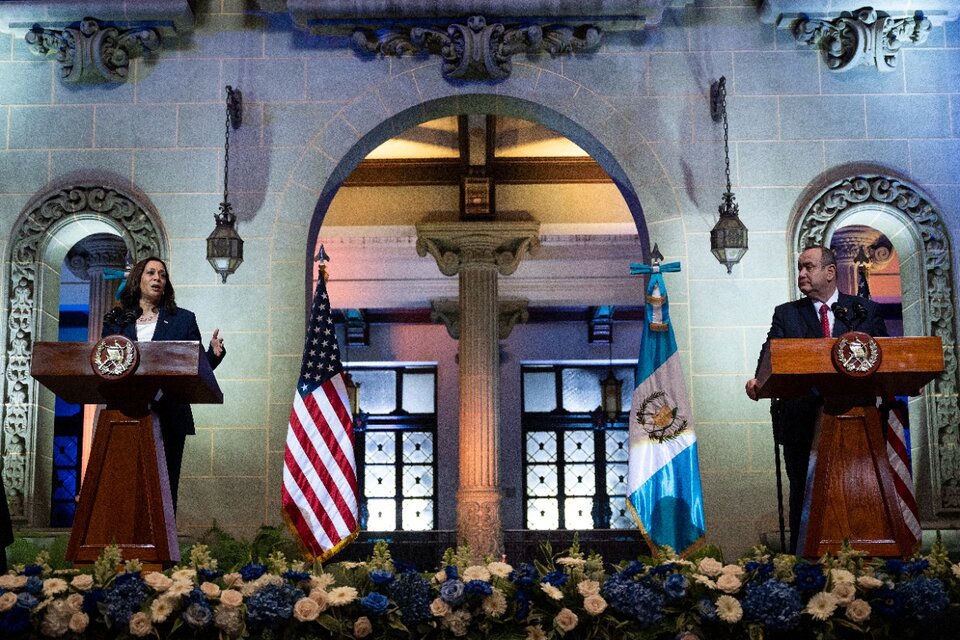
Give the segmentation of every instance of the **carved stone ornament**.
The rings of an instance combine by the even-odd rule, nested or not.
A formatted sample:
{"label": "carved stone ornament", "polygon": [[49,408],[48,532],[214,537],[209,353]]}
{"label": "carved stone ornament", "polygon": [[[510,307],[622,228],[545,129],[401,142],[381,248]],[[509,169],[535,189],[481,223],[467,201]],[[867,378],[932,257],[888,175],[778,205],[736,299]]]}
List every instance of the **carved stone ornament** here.
{"label": "carved stone ornament", "polygon": [[955,514],[960,507],[960,403],[957,398],[960,387],[956,340],[955,299],[948,232],[936,207],[909,186],[894,178],[876,174],[845,179],[829,186],[807,208],[800,221],[797,255],[807,246],[823,244],[828,227],[849,208],[870,205],[880,210],[887,209],[913,226],[916,237],[921,238],[925,284],[922,288],[927,314],[927,335],[940,336],[943,346],[945,371],[926,387],[924,393],[927,416],[927,440],[932,466],[930,479],[935,512],[939,515]]}
{"label": "carved stone ornament", "polygon": [[[513,328],[517,324],[525,324],[529,321],[528,300],[520,299],[507,299],[498,301],[498,339],[503,340],[508,339]],[[431,301],[431,321],[435,323],[443,323],[446,327],[449,335],[452,339],[459,340],[460,336],[460,314],[459,299],[439,299]]]}
{"label": "carved stone ornament", "polygon": [[468,18],[465,24],[451,24],[446,27],[423,26],[375,31],[359,29],[353,33],[353,43],[361,51],[386,56],[397,56],[417,54],[425,51],[443,57],[442,73],[446,78],[462,80],[501,80],[510,76],[512,69],[512,57],[517,54],[547,52],[554,56],[594,50],[600,45],[600,29],[586,24],[577,28],[506,25],[500,22],[489,24],[484,16],[475,15]]}
{"label": "carved stone ornament", "polygon": [[499,558],[503,551],[499,492],[495,489],[477,489],[467,491],[461,490],[458,494],[458,535],[460,543],[466,543],[477,558],[490,557]]}
{"label": "carved stone ornament", "polygon": [[4,341],[5,375],[3,380],[2,429],[0,440],[3,479],[12,517],[21,520],[27,517],[26,506],[32,499],[37,429],[37,384],[30,376],[33,342],[38,339],[38,317],[43,306],[38,285],[43,268],[42,257],[53,232],[73,220],[106,219],[121,230],[132,246],[133,259],[138,260],[149,255],[162,255],[160,238],[157,227],[140,204],[130,196],[114,189],[98,185],[78,185],[52,192],[40,198],[21,216],[12,228],[7,286],[8,296]]}
{"label": "carved stone ornament", "polygon": [[904,44],[917,44],[925,42],[931,29],[931,22],[919,12],[913,16],[894,18],[871,7],[864,7],[852,13],[845,12],[832,21],[804,18],[797,20],[793,27],[793,33],[798,41],[822,50],[827,66],[831,71],[839,72],[848,71],[859,66],[873,66],[884,72],[896,70],[901,48]]}
{"label": "carved stone ornament", "polygon": [[37,24],[24,36],[30,51],[39,56],[54,57],[61,65],[61,76],[65,83],[124,83],[128,77],[130,60],[160,48],[161,38],[159,31],[152,28],[119,29],[100,22],[96,19],[87,17],[80,21],[79,25],[61,30],[46,29]]}
{"label": "carved stone ornament", "polygon": [[466,266],[495,268],[501,275],[510,275],[515,271],[527,250],[533,253],[539,248],[539,221],[520,221],[510,222],[492,221],[486,222],[421,223],[416,225],[418,237],[416,246],[417,254],[424,258],[428,253],[436,259],[440,272],[447,276],[457,275]]}

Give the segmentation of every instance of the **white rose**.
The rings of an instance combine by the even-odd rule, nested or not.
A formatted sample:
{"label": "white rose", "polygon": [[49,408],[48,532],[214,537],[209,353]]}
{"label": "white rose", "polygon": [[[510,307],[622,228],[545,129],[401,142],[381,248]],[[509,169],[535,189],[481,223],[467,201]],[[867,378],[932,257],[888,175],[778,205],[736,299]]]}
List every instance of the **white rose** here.
{"label": "white rose", "polygon": [[70,583],[70,586],[80,591],[86,591],[90,589],[94,586],[94,580],[92,575],[86,574],[79,574],[74,576]]}
{"label": "white rose", "polygon": [[526,626],[527,635],[526,640],[546,640],[547,636],[545,632],[539,624],[535,626]]}
{"label": "white rose", "polygon": [[144,575],[143,578],[144,583],[155,591],[161,593],[169,589],[173,584],[173,580],[160,572],[149,572]]}
{"label": "white rose", "polygon": [[129,619],[129,633],[134,636],[139,637],[144,637],[152,632],[152,624],[149,616],[145,613],[141,612],[137,612]]}
{"label": "white rose", "polygon": [[84,632],[89,623],[89,617],[86,613],[80,612],[72,614],[68,624],[68,627],[71,632],[79,634]]}
{"label": "white rose", "polygon": [[225,574],[222,578],[224,584],[228,587],[237,587],[242,586],[244,582],[242,576],[236,572]]}
{"label": "white rose", "polygon": [[882,586],[883,582],[875,577],[867,575],[864,575],[857,578],[857,584],[862,588],[869,590],[878,588]]}
{"label": "white rose", "polygon": [[170,578],[174,580],[184,580],[193,582],[196,576],[196,571],[192,569],[182,569],[172,572]]}
{"label": "white rose", "polygon": [[600,590],[600,582],[593,580],[585,580],[578,583],[577,588],[578,592],[584,597],[599,594]]}
{"label": "white rose", "polygon": [[200,586],[201,592],[208,598],[216,598],[220,596],[221,591],[220,587],[216,584],[211,582],[203,582]]}
{"label": "white rose", "polygon": [[607,603],[603,597],[598,594],[593,594],[585,597],[584,602],[584,608],[588,614],[595,617],[603,613],[607,607]]}
{"label": "white rose", "polygon": [[8,591],[0,595],[0,612],[4,612],[7,611],[15,606],[17,602],[17,598],[16,594],[10,591]]}
{"label": "white rose", "polygon": [[294,606],[294,617],[301,622],[311,622],[317,619],[320,613],[320,608],[316,601],[308,597],[305,597],[298,600]]}
{"label": "white rose", "polygon": [[869,619],[872,612],[870,604],[862,599],[854,599],[846,608],[846,617],[856,623],[861,623]]}
{"label": "white rose", "polygon": [[856,595],[856,588],[852,582],[839,582],[834,585],[832,592],[837,599],[839,605],[846,605],[853,601]]}
{"label": "white rose", "polygon": [[563,633],[573,630],[577,625],[579,620],[576,614],[568,608],[562,608],[554,619],[554,626]]}
{"label": "white rose", "polygon": [[720,562],[713,558],[705,557],[700,560],[698,568],[700,573],[710,577],[715,577],[721,573],[723,566]]}
{"label": "white rose", "polygon": [[365,616],[361,616],[354,622],[354,637],[358,638],[363,638],[369,635],[372,631],[372,625],[370,619]]}
{"label": "white rose", "polygon": [[722,573],[716,581],[717,588],[722,591],[729,594],[736,593],[742,585],[740,578],[731,573]]}
{"label": "white rose", "polygon": [[743,576],[745,572],[744,568],[739,565],[735,564],[727,564],[721,569],[721,573],[725,575],[731,575],[735,576],[739,578]]}
{"label": "white rose", "polygon": [[241,592],[232,589],[221,590],[220,597],[220,601],[223,606],[230,608],[236,608],[241,606],[243,602],[243,598]]}
{"label": "white rose", "polygon": [[441,598],[437,597],[434,601],[431,602],[430,607],[431,614],[436,617],[446,617],[451,611],[449,605]]}
{"label": "white rose", "polygon": [[80,612],[83,604],[84,596],[78,593],[72,593],[67,596],[66,601],[68,607],[73,613]]}

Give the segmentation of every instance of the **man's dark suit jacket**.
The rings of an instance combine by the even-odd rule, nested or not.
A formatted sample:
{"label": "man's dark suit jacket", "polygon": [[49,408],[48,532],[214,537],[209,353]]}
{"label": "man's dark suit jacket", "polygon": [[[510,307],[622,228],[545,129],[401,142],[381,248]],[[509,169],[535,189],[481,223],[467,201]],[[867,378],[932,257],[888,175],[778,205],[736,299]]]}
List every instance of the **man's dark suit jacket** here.
{"label": "man's dark suit jacket", "polygon": [[[195,316],[191,311],[179,307],[174,314],[160,308],[154,335],[151,341],[194,341],[201,342],[201,336]],[[164,395],[152,405],[160,418],[161,428],[187,435],[193,435],[196,429],[190,405]],[[121,334],[132,340],[137,341],[136,321],[125,322],[114,318],[109,313],[102,328],[102,336]],[[208,348],[207,357],[211,367],[215,369],[225,356],[225,352],[219,357],[215,356],[212,349]]]}
{"label": "man's dark suit jacket", "polygon": [[[774,311],[772,323],[758,361],[758,369],[771,339],[784,338],[823,338],[822,330],[813,300],[805,298],[780,305]],[[808,397],[784,399],[780,400],[780,418],[776,425],[778,440],[786,445],[810,441],[820,401],[812,395]],[[838,302],[846,311],[846,320],[836,313],[832,334],[835,338],[849,331],[859,331],[875,337],[887,337],[887,332],[876,303],[856,296],[839,293]],[[863,310],[858,314],[858,307]]]}

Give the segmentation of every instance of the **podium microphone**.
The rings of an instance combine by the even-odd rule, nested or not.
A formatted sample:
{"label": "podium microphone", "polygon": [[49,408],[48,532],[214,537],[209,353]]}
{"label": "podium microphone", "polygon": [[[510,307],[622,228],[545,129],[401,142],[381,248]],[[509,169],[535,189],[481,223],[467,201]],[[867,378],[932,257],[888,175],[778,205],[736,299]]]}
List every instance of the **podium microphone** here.
{"label": "podium microphone", "polygon": [[843,322],[843,323],[847,328],[847,330],[852,330],[852,328],[848,318],[848,313],[846,308],[838,302],[835,302],[830,308],[834,314],[835,318]]}

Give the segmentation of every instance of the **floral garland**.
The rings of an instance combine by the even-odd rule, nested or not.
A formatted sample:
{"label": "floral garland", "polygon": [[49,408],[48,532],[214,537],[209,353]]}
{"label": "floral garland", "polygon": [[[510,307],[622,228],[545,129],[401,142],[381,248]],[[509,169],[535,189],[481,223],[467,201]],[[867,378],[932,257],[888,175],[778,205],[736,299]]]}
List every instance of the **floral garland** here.
{"label": "floral garland", "polygon": [[109,546],[90,572],[53,571],[43,551],[34,563],[0,577],[0,637],[5,639],[34,638],[171,637],[226,638],[257,637],[367,639],[502,637],[531,640],[588,639],[695,639],[781,637],[784,633],[817,638],[902,638],[917,634],[960,599],[960,565],[951,563],[939,538],[929,554],[904,561],[870,559],[846,546],[837,554],[812,562],[758,548],[737,563],[724,564],[714,548],[691,560],[680,559],[667,548],[658,560],[635,561],[609,568],[597,554],[581,554],[578,544],[556,558],[546,548],[545,561],[512,566],[502,561],[474,562],[469,549],[448,550],[438,573],[425,575],[391,558],[386,543],[379,543],[368,562],[307,567],[301,562],[288,562],[281,552],[275,552],[263,563],[249,563],[228,574],[220,570],[204,544],[191,548],[189,564],[163,572],[146,572],[136,560],[123,563],[119,549]]}

